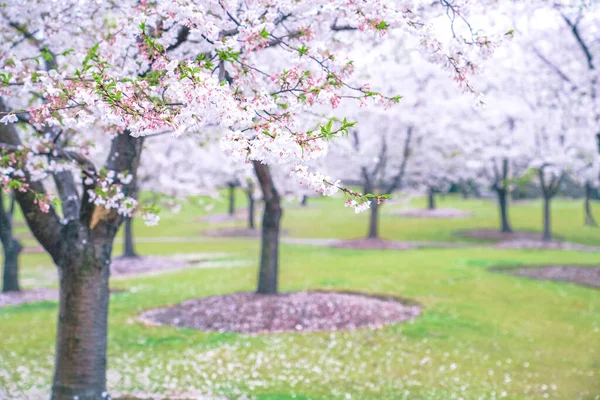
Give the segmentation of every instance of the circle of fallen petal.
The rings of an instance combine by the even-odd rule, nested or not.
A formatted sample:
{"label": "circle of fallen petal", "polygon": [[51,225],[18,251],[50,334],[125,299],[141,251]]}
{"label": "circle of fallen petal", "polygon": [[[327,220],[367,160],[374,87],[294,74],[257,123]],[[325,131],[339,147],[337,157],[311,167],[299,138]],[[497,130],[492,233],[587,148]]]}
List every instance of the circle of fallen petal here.
{"label": "circle of fallen petal", "polygon": [[221,332],[234,332],[250,334],[350,330],[360,328],[379,328],[385,325],[403,322],[414,318],[420,314],[421,306],[395,297],[346,292],[311,291],[284,293],[271,295],[243,292],[188,300],[175,306],[150,310],[143,313],[139,318],[145,323],[151,325],[168,325],[176,327]]}

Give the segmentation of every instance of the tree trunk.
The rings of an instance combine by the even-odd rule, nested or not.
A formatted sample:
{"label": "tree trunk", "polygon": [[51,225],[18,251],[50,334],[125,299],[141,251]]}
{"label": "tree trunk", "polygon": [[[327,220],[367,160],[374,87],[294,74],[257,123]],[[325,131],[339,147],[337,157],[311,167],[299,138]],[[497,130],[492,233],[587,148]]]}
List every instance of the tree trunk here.
{"label": "tree trunk", "polygon": [[60,300],[56,346],[55,370],[51,400],[100,400],[106,398],[106,367],[107,329],[109,294],[110,252],[112,240],[99,241],[98,245],[93,247],[88,230],[75,228],[76,234],[69,235],[67,250],[59,267],[60,281]]}
{"label": "tree trunk", "polygon": [[369,239],[375,239],[379,238],[379,204],[375,201],[371,201],[370,210],[369,229],[367,237]]}
{"label": "tree trunk", "polygon": [[308,196],[307,195],[303,195],[301,201],[301,205],[302,207],[306,207],[307,205],[308,200]]}
{"label": "tree trunk", "polygon": [[[2,292],[20,291],[18,275],[18,260],[22,247],[17,239],[13,237],[12,222],[12,213],[7,213],[4,208],[4,204],[3,199],[2,192],[0,189],[0,242],[2,243],[4,256],[3,275],[3,281]],[[11,202],[11,210],[14,209],[14,203]]]}
{"label": "tree trunk", "polygon": [[124,229],[124,248],[123,257],[128,258],[135,258],[139,257],[135,250],[134,242],[133,237],[133,222],[132,218],[125,218]]}
{"label": "tree trunk", "polygon": [[469,198],[468,183],[464,182],[459,185],[459,186],[462,196],[463,199],[467,199]]}
{"label": "tree trunk", "polygon": [[[51,400],[103,400],[107,398],[106,381],[107,333],[109,294],[110,257],[115,236],[123,219],[113,208],[109,210],[95,205],[89,201],[88,192],[84,191],[81,206],[80,218],[69,222],[61,228],[61,239],[60,248],[53,251],[53,257],[59,269],[60,287],[59,314],[57,328],[55,370]],[[136,176],[143,144],[143,138],[134,138],[126,131],[113,139],[109,156],[105,164],[106,169],[118,172],[127,171],[134,176],[132,181],[122,187],[125,195],[135,196],[137,188]]]}
{"label": "tree trunk", "polygon": [[585,216],[585,220],[584,224],[587,226],[591,226],[595,227],[598,226],[593,216],[591,208],[591,198],[593,190],[589,182],[586,182],[585,187],[585,200],[584,204]]}
{"label": "tree trunk", "polygon": [[509,222],[508,211],[508,194],[506,190],[501,189],[497,189],[496,191],[498,198],[499,209],[500,213],[501,225],[501,232],[506,233],[511,233],[512,229]]}
{"label": "tree trunk", "polygon": [[255,229],[255,206],[254,193],[253,195],[254,190],[253,189],[249,189],[245,192],[247,193],[248,201],[248,228],[251,229]]}
{"label": "tree trunk", "polygon": [[544,196],[543,222],[544,227],[543,228],[543,233],[542,240],[547,241],[552,240],[551,231],[551,212],[550,208],[551,198],[550,196]]}
{"label": "tree trunk", "polygon": [[429,188],[428,191],[428,208],[429,210],[433,210],[436,209],[435,200],[435,191],[431,188]]}
{"label": "tree trunk", "polygon": [[22,247],[16,239],[12,238],[8,244],[3,243],[4,253],[3,285],[2,292],[20,291],[18,275],[19,268],[18,265],[18,260]]}
{"label": "tree trunk", "polygon": [[228,184],[229,192],[229,203],[228,212],[231,217],[235,214],[235,186],[233,183],[229,183],[231,184]]}
{"label": "tree trunk", "polygon": [[268,166],[253,160],[253,165],[262,190],[264,201],[264,211],[262,225],[261,258],[257,293],[262,294],[276,294],[278,290],[279,246],[280,223],[282,215],[282,210],[280,202],[280,197],[276,189]]}

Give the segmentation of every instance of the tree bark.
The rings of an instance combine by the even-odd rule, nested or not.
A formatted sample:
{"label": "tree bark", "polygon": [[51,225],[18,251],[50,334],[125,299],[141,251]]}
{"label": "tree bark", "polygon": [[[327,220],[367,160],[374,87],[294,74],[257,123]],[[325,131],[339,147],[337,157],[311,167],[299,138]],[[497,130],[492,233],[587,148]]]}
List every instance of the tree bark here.
{"label": "tree bark", "polygon": [[543,219],[543,234],[542,238],[544,241],[548,241],[552,240],[551,229],[551,212],[550,208],[551,202],[551,196],[544,196]]}
{"label": "tree bark", "polygon": [[5,212],[2,192],[0,189],[0,238],[3,248],[4,259],[3,272],[3,281],[2,292],[20,291],[18,275],[19,268],[18,265],[18,260],[22,247],[17,239],[13,237],[12,222],[12,214]]}
{"label": "tree bark", "polygon": [[264,210],[262,226],[261,257],[257,293],[262,294],[276,294],[278,290],[279,248],[280,223],[282,215],[282,211],[280,197],[276,189],[268,166],[257,161],[253,161],[254,169],[263,193],[264,205]]}
{"label": "tree bark", "polygon": [[508,197],[510,188],[508,180],[509,176],[509,162],[508,158],[502,158],[502,168],[499,172],[494,162],[494,168],[496,179],[493,188],[496,192],[498,198],[498,202],[500,214],[501,226],[501,232],[506,233],[511,233],[512,229],[509,222],[508,211]]}
{"label": "tree bark", "polygon": [[251,229],[255,229],[255,210],[254,189],[254,185],[250,184],[246,192],[248,199],[248,228]]}
{"label": "tree bark", "polygon": [[379,204],[375,201],[371,201],[370,209],[369,228],[367,239],[375,239],[379,238]]}
{"label": "tree bark", "polygon": [[133,235],[133,222],[132,218],[125,218],[124,225],[124,248],[123,257],[128,258],[135,258],[139,257],[135,250]]}
{"label": "tree bark", "polygon": [[550,164],[544,164],[539,168],[538,173],[544,202],[543,213],[543,233],[542,240],[547,241],[552,240],[551,229],[551,199],[558,193],[564,174],[556,175],[552,175],[549,181],[547,181],[544,171]]}
{"label": "tree bark", "polygon": [[429,188],[428,191],[428,208],[429,210],[433,210],[436,209],[435,198],[435,192],[433,188]]}
{"label": "tree bark", "polygon": [[501,225],[501,232],[506,233],[511,233],[512,229],[509,222],[508,211],[508,194],[506,190],[502,189],[497,189],[496,191],[498,198],[499,209],[500,213]]}
{"label": "tree bark", "polygon": [[469,192],[468,188],[469,184],[466,182],[461,182],[459,186],[462,196],[463,199],[468,199],[469,197]]}
{"label": "tree bark", "polygon": [[229,199],[228,212],[231,217],[235,214],[235,186],[232,182],[228,184],[229,194]]}
{"label": "tree bark", "polygon": [[585,220],[584,224],[587,226],[591,226],[595,227],[598,226],[593,216],[591,206],[591,200],[593,188],[589,182],[586,182],[585,187],[585,199],[584,204],[585,216]]}
{"label": "tree bark", "polygon": [[301,205],[302,207],[306,207],[307,205],[308,200],[308,196],[307,195],[303,195],[301,201]]}
{"label": "tree bark", "polygon": [[68,249],[59,267],[60,277],[60,301],[56,347],[55,370],[51,400],[98,400],[106,398],[106,362],[109,291],[110,255],[112,244],[111,236],[99,235],[93,240],[88,229],[75,222],[66,227],[68,234],[66,244]]}

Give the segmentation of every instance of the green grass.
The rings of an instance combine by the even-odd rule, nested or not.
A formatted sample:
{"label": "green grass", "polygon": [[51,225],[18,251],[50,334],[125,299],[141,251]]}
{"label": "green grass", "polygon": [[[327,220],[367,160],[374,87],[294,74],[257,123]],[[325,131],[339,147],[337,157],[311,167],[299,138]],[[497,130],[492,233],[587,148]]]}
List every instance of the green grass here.
{"label": "green grass", "polygon": [[[381,216],[381,235],[387,238],[401,240],[462,241],[468,240],[457,234],[461,231],[478,228],[488,228],[495,229],[499,226],[498,217],[498,210],[494,199],[463,199],[458,196],[448,195],[437,197],[437,206],[441,208],[455,208],[473,211],[473,217],[458,219],[423,219],[403,217],[392,213],[404,207],[425,207],[426,199],[420,197],[405,203],[401,201],[383,206]],[[298,201],[287,200],[284,204],[292,207],[285,208],[282,224],[284,228],[289,230],[291,235],[297,237],[341,238],[347,239],[365,236],[367,230],[368,212],[356,216],[352,209],[343,207],[343,199],[317,198],[309,198],[309,208],[298,207]],[[600,229],[583,226],[584,214],[582,201],[558,198],[552,201],[552,232],[567,241],[591,245],[600,245]],[[193,205],[176,214],[164,210],[160,225],[156,227],[145,227],[142,221],[136,221],[135,227],[138,237],[173,236],[194,236],[203,230],[215,226],[200,220],[200,216],[207,214],[202,206]],[[542,224],[541,200],[511,205],[509,211],[511,221],[514,229],[541,232]],[[236,203],[240,210],[247,204],[242,191],[237,191]],[[215,207],[211,212],[225,212],[227,206],[223,199],[214,203]],[[221,223],[220,226],[245,226],[245,221]],[[600,203],[592,205],[595,214],[600,217]]]}
{"label": "green grass", "polygon": [[[244,239],[191,243],[142,243],[137,246],[141,254],[169,254],[187,252],[225,252],[234,259],[250,261],[250,266],[192,269],[112,280],[111,286],[128,290],[111,296],[109,339],[109,386],[113,394],[183,394],[195,399],[200,393],[237,397],[244,394],[262,400],[297,399],[501,399],[597,399],[600,394],[600,291],[571,284],[532,280],[490,272],[487,268],[499,265],[540,265],[552,263],[599,265],[599,253],[552,251],[496,250],[483,247],[403,251],[362,251],[282,244],[281,253],[281,291],[316,289],[350,290],[397,295],[423,304],[424,313],[409,323],[392,325],[379,330],[266,335],[257,336],[210,333],[166,327],[145,327],[135,319],[142,310],[181,302],[188,298],[255,289],[258,243]],[[0,309],[0,398],[35,399],[47,397],[51,378],[57,305],[54,301]],[[447,197],[438,201],[440,207],[454,207],[474,210],[475,217],[462,220],[431,220],[402,218],[389,213],[400,205],[385,206],[381,232],[388,238],[414,240],[462,240],[454,235],[455,230],[497,226],[494,202]],[[307,209],[291,208],[285,212],[284,225],[296,237],[361,237],[366,228],[366,216],[358,216],[335,200],[312,199]],[[569,241],[600,245],[600,229],[583,228],[581,202],[557,200],[554,206],[555,231]],[[166,213],[158,228],[135,226],[139,237],[195,236],[209,225],[198,222],[199,208],[192,208],[172,217]],[[45,255],[27,255],[22,258],[24,284],[28,287],[56,285],[54,269]],[[515,228],[535,230],[540,226],[541,212],[538,202],[510,209]],[[217,203],[214,212],[224,211],[224,204]]]}

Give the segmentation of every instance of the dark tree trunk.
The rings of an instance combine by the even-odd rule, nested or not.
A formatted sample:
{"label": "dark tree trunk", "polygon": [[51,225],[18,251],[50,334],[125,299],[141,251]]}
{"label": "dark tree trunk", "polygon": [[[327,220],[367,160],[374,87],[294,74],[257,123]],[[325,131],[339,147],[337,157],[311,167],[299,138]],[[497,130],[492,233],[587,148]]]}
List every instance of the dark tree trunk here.
{"label": "dark tree trunk", "polygon": [[551,212],[550,208],[551,202],[551,196],[544,196],[543,219],[543,234],[542,239],[545,241],[549,241],[552,239],[551,230]]}
{"label": "dark tree trunk", "polygon": [[558,193],[564,175],[552,175],[548,182],[547,178],[544,173],[545,169],[549,164],[543,164],[538,171],[538,172],[544,204],[543,209],[543,231],[542,240],[547,241],[552,240],[551,227],[551,200],[556,193]]}
{"label": "dark tree trunk", "polygon": [[428,208],[429,210],[433,210],[436,208],[435,199],[435,192],[433,188],[429,188],[428,191]]}
{"label": "dark tree trunk", "polygon": [[19,255],[22,249],[22,247],[16,239],[13,238],[8,244],[3,243],[4,253],[3,285],[2,292],[20,291],[18,275],[19,267],[18,263]]}
{"label": "dark tree trunk", "polygon": [[379,204],[375,201],[371,201],[370,209],[369,228],[367,239],[375,239],[379,238]]}
{"label": "dark tree trunk", "polygon": [[3,271],[3,281],[2,292],[19,291],[20,289],[18,275],[18,260],[22,247],[17,239],[13,237],[12,222],[12,211],[14,208],[14,197],[11,198],[10,212],[5,212],[2,192],[0,189],[0,241],[3,247],[4,260]]}
{"label": "dark tree trunk", "polygon": [[246,191],[246,192],[248,199],[248,228],[251,229],[255,229],[255,209],[254,190],[254,186],[252,183]]}
{"label": "dark tree trunk", "polygon": [[498,198],[499,209],[500,213],[501,225],[501,232],[506,233],[511,233],[512,229],[509,222],[508,211],[508,194],[506,190],[502,189],[497,189],[496,191]]}
{"label": "dark tree trunk", "polygon": [[308,196],[307,195],[303,195],[301,201],[301,205],[302,207],[306,207],[307,205],[308,200]]}
{"label": "dark tree trunk", "polygon": [[229,192],[229,199],[228,212],[231,217],[235,214],[235,186],[232,182],[228,184]]}
{"label": "dark tree trunk", "polygon": [[91,243],[90,232],[85,228],[78,228],[79,224],[75,223],[69,226],[70,233],[67,244],[67,251],[59,268],[60,274],[60,303],[56,347],[55,370],[53,386],[52,400],[71,400],[75,398],[82,400],[98,400],[106,398],[106,367],[107,329],[109,294],[110,255],[112,240],[108,236],[94,241],[98,244]]}
{"label": "dark tree trunk", "polygon": [[497,195],[500,214],[501,226],[501,232],[506,233],[511,233],[512,229],[509,222],[508,211],[508,206],[509,184],[508,180],[509,176],[509,162],[508,158],[503,158],[502,163],[502,168],[500,172],[498,172],[495,167],[496,175],[496,181],[493,187],[495,190]]}
{"label": "dark tree trunk", "polygon": [[257,161],[253,161],[254,169],[262,190],[264,202],[264,211],[262,225],[261,258],[257,293],[262,294],[276,294],[278,290],[279,246],[280,223],[282,215],[282,210],[280,202],[280,197],[276,189],[268,166],[264,165]]}
{"label": "dark tree trunk", "polygon": [[[115,235],[123,219],[116,211],[94,206],[87,197],[88,192],[84,191],[80,218],[70,222],[61,229],[62,241],[60,251],[54,251],[54,258],[59,268],[60,288],[59,314],[57,332],[55,367],[52,400],[102,400],[107,397],[106,384],[106,363],[110,262],[110,257]],[[110,155],[105,165],[106,169],[118,172],[127,171],[134,176],[130,184],[124,186],[124,195],[136,196],[137,186],[136,176],[144,139],[131,137],[127,131],[113,138]]]}
{"label": "dark tree trunk", "polygon": [[593,189],[590,183],[586,181],[585,188],[585,200],[584,204],[585,216],[585,220],[584,224],[587,226],[591,226],[595,227],[598,226],[593,216],[591,208],[591,200]]}
{"label": "dark tree trunk", "polygon": [[468,199],[469,197],[469,184],[466,182],[462,182],[459,186],[462,196],[463,199]]}
{"label": "dark tree trunk", "polygon": [[125,218],[124,225],[124,248],[123,257],[128,258],[135,258],[139,257],[135,250],[134,242],[133,237],[133,222],[132,218]]}

